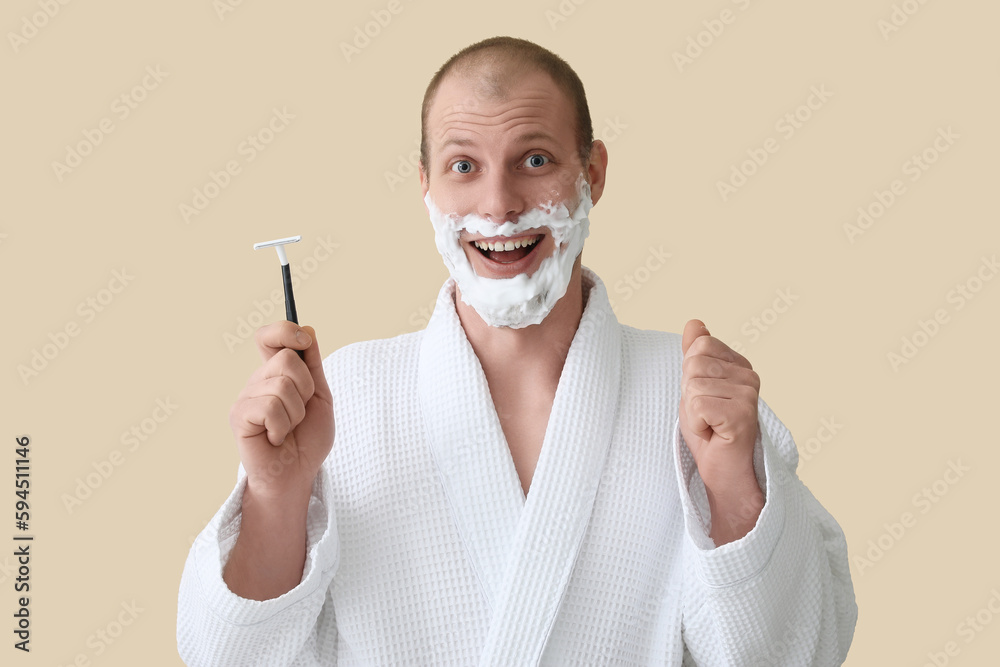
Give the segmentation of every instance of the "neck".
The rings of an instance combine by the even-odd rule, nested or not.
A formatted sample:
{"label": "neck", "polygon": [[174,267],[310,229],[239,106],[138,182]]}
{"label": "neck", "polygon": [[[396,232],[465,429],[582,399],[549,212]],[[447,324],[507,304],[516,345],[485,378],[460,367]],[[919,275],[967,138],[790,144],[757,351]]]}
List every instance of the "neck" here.
{"label": "neck", "polygon": [[541,323],[517,329],[506,327],[494,327],[487,324],[472,307],[462,301],[460,291],[456,285],[456,310],[466,335],[483,368],[487,378],[517,375],[524,379],[557,383],[570,346],[583,314],[584,304],[580,256],[573,267],[567,291],[558,301]]}

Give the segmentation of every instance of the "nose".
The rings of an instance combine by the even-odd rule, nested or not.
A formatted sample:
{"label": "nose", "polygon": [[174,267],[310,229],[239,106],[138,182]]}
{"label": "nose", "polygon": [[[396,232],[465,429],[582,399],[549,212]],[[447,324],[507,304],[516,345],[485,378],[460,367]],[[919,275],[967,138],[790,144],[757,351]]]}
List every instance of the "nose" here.
{"label": "nose", "polygon": [[520,192],[514,178],[503,170],[495,170],[480,180],[481,188],[478,199],[478,215],[497,224],[501,224],[508,221],[516,221],[526,207],[524,194]]}

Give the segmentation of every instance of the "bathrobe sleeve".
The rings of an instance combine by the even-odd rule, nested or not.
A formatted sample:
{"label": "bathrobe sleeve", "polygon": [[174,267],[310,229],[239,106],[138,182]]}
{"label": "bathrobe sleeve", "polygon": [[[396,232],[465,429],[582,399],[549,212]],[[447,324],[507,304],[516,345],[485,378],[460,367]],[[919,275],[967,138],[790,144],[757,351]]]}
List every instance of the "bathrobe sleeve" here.
{"label": "bathrobe sleeve", "polygon": [[296,587],[277,598],[261,601],[245,599],[231,592],[222,578],[222,571],[239,534],[243,493],[246,486],[246,473],[241,463],[236,486],[228,498],[193,544],[184,567],[178,597],[177,640],[180,657],[191,667],[215,667],[260,665],[317,667],[336,664],[336,627],[327,592],[338,564],[339,549],[329,472],[326,465],[322,466],[313,487],[307,518],[307,550],[302,579]]}
{"label": "bathrobe sleeve", "polygon": [[798,453],[791,435],[761,398],[758,402],[759,429],[754,454],[755,471],[766,501],[754,528],[745,537],[717,548],[709,536],[711,520],[705,487],[676,421],[673,434],[676,469],[685,519],[684,557],[685,567],[682,626],[686,664],[721,666],[726,665],[822,666],[843,664],[852,640],[858,615],[850,571],[845,536],[835,520],[796,476]]}

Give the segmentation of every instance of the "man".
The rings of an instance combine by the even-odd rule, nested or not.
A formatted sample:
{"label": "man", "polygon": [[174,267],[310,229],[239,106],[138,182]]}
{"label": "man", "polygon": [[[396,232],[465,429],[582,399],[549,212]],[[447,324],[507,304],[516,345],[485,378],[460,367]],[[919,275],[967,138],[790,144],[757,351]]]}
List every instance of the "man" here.
{"label": "man", "polygon": [[845,660],[857,615],[843,532],[794,474],[798,457],[789,432],[759,397],[759,379],[748,361],[691,319],[682,336],[621,325],[613,314],[603,282],[580,262],[590,209],[603,194],[608,158],[605,144],[594,140],[582,84],[565,62],[536,44],[496,37],[467,47],[444,65],[427,88],[422,115],[421,186],[439,249],[450,272],[425,330],[346,346],[323,361],[313,328],[280,321],[257,331],[264,365],[253,374],[230,414],[242,461],[235,490],[191,549],[181,582],[177,630],[180,654],[189,665],[484,664],[836,665]]}

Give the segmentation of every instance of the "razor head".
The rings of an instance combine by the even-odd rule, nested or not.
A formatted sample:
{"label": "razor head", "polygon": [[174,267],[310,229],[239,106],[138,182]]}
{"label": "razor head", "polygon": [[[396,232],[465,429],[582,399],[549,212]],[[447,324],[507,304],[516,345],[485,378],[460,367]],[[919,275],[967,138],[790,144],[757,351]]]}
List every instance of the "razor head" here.
{"label": "razor head", "polygon": [[279,260],[282,266],[287,266],[288,262],[286,254],[284,249],[284,245],[301,241],[301,235],[295,235],[297,236],[288,237],[267,242],[257,243],[253,246],[255,250],[270,247],[274,247],[277,252]]}
{"label": "razor head", "polygon": [[267,242],[256,243],[253,247],[255,250],[263,248],[281,246],[291,243],[299,242],[301,238],[300,234],[295,236],[288,237]]}

